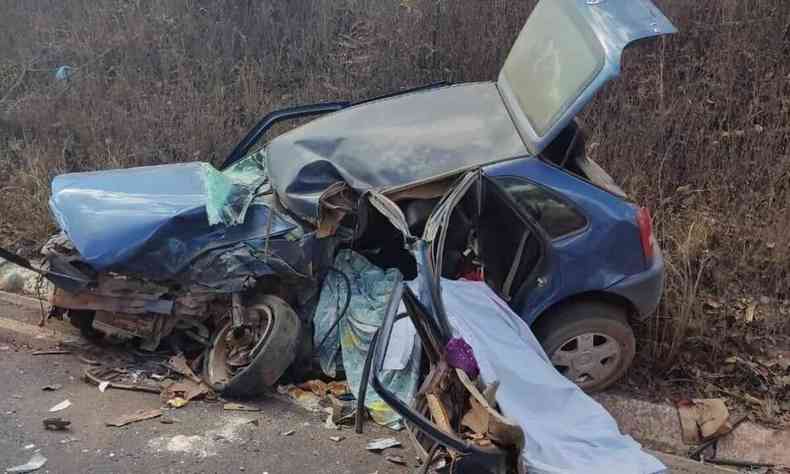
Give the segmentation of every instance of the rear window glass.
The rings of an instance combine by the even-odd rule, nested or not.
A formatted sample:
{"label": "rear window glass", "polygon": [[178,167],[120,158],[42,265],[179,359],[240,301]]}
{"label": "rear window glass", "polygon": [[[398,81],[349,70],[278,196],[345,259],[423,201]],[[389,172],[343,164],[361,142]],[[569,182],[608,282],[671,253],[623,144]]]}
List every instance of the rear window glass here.
{"label": "rear window glass", "polygon": [[502,71],[531,126],[539,136],[544,136],[560,117],[573,103],[603,67],[605,59],[603,50],[587,24],[578,15],[573,0],[545,0],[538,3],[510,52]]}
{"label": "rear window glass", "polygon": [[502,177],[493,177],[494,181],[500,185],[516,203],[518,207],[535,219],[544,230],[553,238],[562,237],[584,228],[587,224],[586,218],[569,204],[560,199],[544,188],[522,178],[507,176]]}

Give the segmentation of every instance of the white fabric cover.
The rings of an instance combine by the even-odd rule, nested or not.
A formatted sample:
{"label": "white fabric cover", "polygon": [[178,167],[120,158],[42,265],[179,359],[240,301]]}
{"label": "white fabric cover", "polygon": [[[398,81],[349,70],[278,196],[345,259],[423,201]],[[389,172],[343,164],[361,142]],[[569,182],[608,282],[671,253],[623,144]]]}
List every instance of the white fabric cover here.
{"label": "white fabric cover", "polygon": [[640,445],[630,437],[621,434],[615,421],[605,409],[576,386],[556,371],[528,326],[483,282],[441,280],[443,300],[453,330],[473,347],[485,384],[500,380],[496,399],[504,415],[518,423],[524,430],[526,442],[520,457],[519,471],[523,473],[568,473],[603,474],[618,473],[653,474],[667,470],[658,460],[643,451]]}

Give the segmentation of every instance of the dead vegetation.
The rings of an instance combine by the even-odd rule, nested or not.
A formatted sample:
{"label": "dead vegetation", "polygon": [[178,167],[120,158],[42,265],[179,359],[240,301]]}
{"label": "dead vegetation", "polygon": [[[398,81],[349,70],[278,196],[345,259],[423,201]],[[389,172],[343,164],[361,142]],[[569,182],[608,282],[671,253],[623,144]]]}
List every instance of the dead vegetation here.
{"label": "dead vegetation", "polygon": [[[0,241],[30,255],[53,230],[47,207],[50,179],[58,173],[193,160],[219,161],[259,116],[274,108],[336,99],[358,99],[439,80],[462,81],[493,79],[534,2],[465,2],[356,0],[267,2],[216,0],[147,1],[143,0],[2,0],[0,36]],[[785,386],[777,387],[773,371],[770,385],[756,384],[739,369],[726,372],[733,354],[750,361],[787,347],[790,292],[790,62],[790,5],[784,0],[660,0],[660,5],[683,33],[633,48],[625,57],[625,75],[584,113],[591,157],[603,164],[635,199],[651,207],[669,266],[666,298],[658,316],[641,328],[642,364],[631,382],[661,387],[661,382],[640,375],[659,372],[678,390],[711,396],[710,375],[723,385],[743,387],[738,397],[756,397],[767,417],[784,413]],[[55,70],[62,65],[72,66],[68,80],[55,81]]]}

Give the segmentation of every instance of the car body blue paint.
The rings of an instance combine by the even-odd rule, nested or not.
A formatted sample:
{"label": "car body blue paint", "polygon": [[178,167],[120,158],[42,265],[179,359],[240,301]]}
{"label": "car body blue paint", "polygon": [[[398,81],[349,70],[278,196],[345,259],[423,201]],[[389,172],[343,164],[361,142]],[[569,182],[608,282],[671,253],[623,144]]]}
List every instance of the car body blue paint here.
{"label": "car body blue paint", "polygon": [[591,292],[607,292],[627,299],[636,311],[638,319],[644,318],[655,312],[663,290],[664,272],[663,258],[659,249],[651,262],[645,262],[636,217],[639,207],[633,203],[614,195],[539,158],[527,157],[485,167],[484,172],[488,177],[507,176],[521,177],[541,186],[563,198],[587,218],[587,226],[572,234],[547,241],[545,260],[538,275],[542,283],[521,289],[513,300],[514,308],[530,325],[548,309],[569,298]]}

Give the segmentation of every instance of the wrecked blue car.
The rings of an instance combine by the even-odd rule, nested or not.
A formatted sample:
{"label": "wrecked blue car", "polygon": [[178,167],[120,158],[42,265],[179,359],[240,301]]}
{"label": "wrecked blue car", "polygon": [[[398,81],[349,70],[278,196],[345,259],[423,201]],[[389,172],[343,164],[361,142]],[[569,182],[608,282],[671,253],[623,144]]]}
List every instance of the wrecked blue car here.
{"label": "wrecked blue car", "polygon": [[[676,31],[650,0],[552,0],[539,3],[512,49],[497,81],[459,84],[436,84],[358,103],[327,103],[282,110],[267,115],[249,132],[219,168],[203,162],[61,175],[53,180],[50,207],[61,232],[43,247],[44,263],[39,266],[3,251],[3,255],[44,274],[56,287],[50,298],[54,316],[65,316],[89,336],[104,332],[138,339],[142,348],[154,352],[161,344],[197,345],[208,384],[229,394],[252,395],[273,384],[289,370],[298,372],[324,351],[321,366],[328,372],[341,348],[336,331],[346,313],[360,310],[353,293],[376,286],[336,259],[345,254],[381,270],[393,282],[424,280],[418,295],[408,297],[407,306],[428,361],[433,366],[442,360],[441,348],[453,332],[444,315],[440,280],[480,281],[533,331],[555,368],[585,390],[601,390],[615,383],[627,371],[636,351],[631,323],[654,314],[663,291],[664,261],[653,236],[650,211],[632,202],[605,171],[585,155],[584,135],[574,118],[605,83],[618,76],[623,49],[634,41]],[[370,380],[377,394],[432,441],[445,447],[479,457],[466,458],[467,472],[499,472],[508,453],[475,448],[445,432],[425,398],[401,405],[380,378],[385,352],[378,348],[372,376],[361,376],[363,386]],[[365,338],[385,327],[379,346],[390,342],[397,305],[375,303],[380,317]],[[321,299],[330,282],[347,291],[347,300],[339,295],[330,321],[321,317],[329,311]],[[271,139],[266,135],[275,123],[315,116],[313,121]],[[507,446],[517,446],[518,432],[510,431]],[[464,410],[457,407],[448,412],[453,420]],[[409,379],[412,397],[419,383]]]}
{"label": "wrecked blue car", "polygon": [[[648,0],[632,2],[612,1],[591,5],[565,0],[552,7],[543,2],[522,32],[496,82],[429,86],[359,103],[330,103],[287,109],[270,114],[252,129],[219,169],[203,162],[62,175],[53,179],[50,206],[61,233],[44,246],[45,270],[57,287],[51,302],[87,332],[121,326],[153,350],[181,319],[207,318],[214,304],[234,312],[231,325],[244,325],[243,307],[263,293],[280,297],[299,314],[300,329],[309,330],[312,315],[306,313],[339,248],[353,248],[382,268],[396,268],[409,280],[417,273],[407,239],[422,236],[431,242],[434,262],[443,277],[484,280],[533,328],[557,369],[589,391],[606,388],[622,376],[634,357],[635,341],[629,322],[646,318],[655,311],[662,292],[665,265],[652,233],[649,211],[634,204],[599,166],[584,155],[584,135],[573,118],[602,86],[618,74],[622,49],[632,41],[673,31],[672,26]],[[266,132],[277,122],[320,115],[317,119],[266,142]],[[370,205],[370,196],[388,202],[389,215]],[[447,227],[440,241],[432,241],[437,226]]]}

